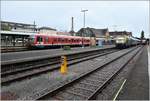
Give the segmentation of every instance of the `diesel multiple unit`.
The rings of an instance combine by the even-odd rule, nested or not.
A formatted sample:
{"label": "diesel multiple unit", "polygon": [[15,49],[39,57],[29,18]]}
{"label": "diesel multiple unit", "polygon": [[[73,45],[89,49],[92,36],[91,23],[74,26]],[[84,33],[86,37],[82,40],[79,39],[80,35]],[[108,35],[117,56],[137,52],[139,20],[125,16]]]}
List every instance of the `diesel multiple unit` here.
{"label": "diesel multiple unit", "polygon": [[32,48],[41,48],[52,47],[67,46],[65,45],[70,46],[79,46],[83,45],[85,46],[90,45],[90,38],[86,37],[72,36],[56,35],[52,35],[40,34],[36,34],[31,36],[30,35],[29,40],[27,44],[27,47]]}

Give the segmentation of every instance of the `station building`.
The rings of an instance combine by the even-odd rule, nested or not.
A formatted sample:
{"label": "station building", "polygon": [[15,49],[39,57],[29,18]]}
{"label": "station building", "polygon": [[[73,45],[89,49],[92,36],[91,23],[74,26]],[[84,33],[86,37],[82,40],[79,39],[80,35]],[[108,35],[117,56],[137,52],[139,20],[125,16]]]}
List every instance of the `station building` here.
{"label": "station building", "polygon": [[68,32],[62,32],[58,31],[57,34],[58,35],[71,36],[72,36],[72,33]]}
{"label": "station building", "polygon": [[57,35],[57,30],[53,28],[49,27],[47,27],[43,26],[45,27],[41,27],[37,29],[38,33],[43,34],[53,35]]}
{"label": "station building", "polygon": [[60,32],[53,28],[44,26],[42,27],[36,28],[38,27],[34,24],[30,24],[20,23],[5,21],[1,21],[1,46],[2,48],[11,47],[16,47],[25,46],[25,44],[28,40],[28,38],[30,35],[39,34],[57,35],[64,35],[71,36],[71,33],[67,32]]}
{"label": "station building", "polygon": [[102,41],[102,44],[107,44],[109,41],[109,32],[108,28],[100,29],[92,28],[86,27],[88,28],[81,28],[76,34],[76,36],[90,37],[94,43],[93,39],[94,41],[95,39],[95,43],[96,45],[96,40]]}
{"label": "station building", "polygon": [[115,39],[117,36],[121,36],[125,35],[128,36],[132,36],[132,32],[122,31],[115,31],[113,32],[109,32],[111,38]]}
{"label": "station building", "polygon": [[32,24],[19,23],[6,21],[1,21],[1,33],[0,31],[1,35],[1,47],[9,47],[14,46],[12,47],[17,46],[24,46],[26,41],[27,41],[27,38],[31,35],[35,34],[37,29],[36,30],[36,25]]}
{"label": "station building", "polygon": [[1,21],[1,30],[11,31],[22,32],[35,32],[36,30],[36,25],[34,24],[30,24],[20,23],[5,21]]}

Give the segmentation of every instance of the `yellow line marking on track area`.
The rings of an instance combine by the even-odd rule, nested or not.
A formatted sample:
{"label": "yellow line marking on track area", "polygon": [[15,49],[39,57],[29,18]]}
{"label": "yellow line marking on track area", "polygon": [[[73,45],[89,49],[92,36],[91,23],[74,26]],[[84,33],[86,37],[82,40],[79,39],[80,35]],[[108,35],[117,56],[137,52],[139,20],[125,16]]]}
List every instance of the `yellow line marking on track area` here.
{"label": "yellow line marking on track area", "polygon": [[115,101],[123,87],[126,81],[126,79],[125,79],[122,84],[114,98],[113,101]]}

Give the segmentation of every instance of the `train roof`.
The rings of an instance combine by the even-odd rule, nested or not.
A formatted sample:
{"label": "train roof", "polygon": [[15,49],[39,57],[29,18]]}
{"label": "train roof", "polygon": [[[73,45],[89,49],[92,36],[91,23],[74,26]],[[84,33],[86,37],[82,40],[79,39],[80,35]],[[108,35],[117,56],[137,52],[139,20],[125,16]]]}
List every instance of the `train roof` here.
{"label": "train roof", "polygon": [[[71,38],[83,38],[80,36],[73,36],[61,35],[54,35],[42,34],[35,34],[35,36],[45,36],[58,37]],[[89,39],[89,37],[84,37],[85,39]]]}

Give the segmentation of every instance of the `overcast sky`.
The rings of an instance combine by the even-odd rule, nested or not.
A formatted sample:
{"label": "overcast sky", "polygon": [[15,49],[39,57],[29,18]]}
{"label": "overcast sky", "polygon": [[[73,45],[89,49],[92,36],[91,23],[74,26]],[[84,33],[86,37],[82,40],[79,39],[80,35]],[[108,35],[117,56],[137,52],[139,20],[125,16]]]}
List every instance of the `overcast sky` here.
{"label": "overcast sky", "polygon": [[150,31],[149,28],[150,19],[149,12],[149,1],[2,1],[1,4],[1,19],[5,21],[10,21],[33,24],[34,20],[38,27],[43,26],[48,26],[54,28],[55,28],[59,31],[70,31],[71,27],[71,18],[73,15],[74,19],[74,27],[75,31],[77,31],[81,28],[83,27],[83,13],[80,11],[83,9],[89,9],[86,13],[86,27],[101,28],[109,28],[109,31],[117,30],[118,31],[122,30],[131,31],[133,32],[133,35],[139,37],[142,29],[143,31],[144,29],[145,35],[147,38]]}

